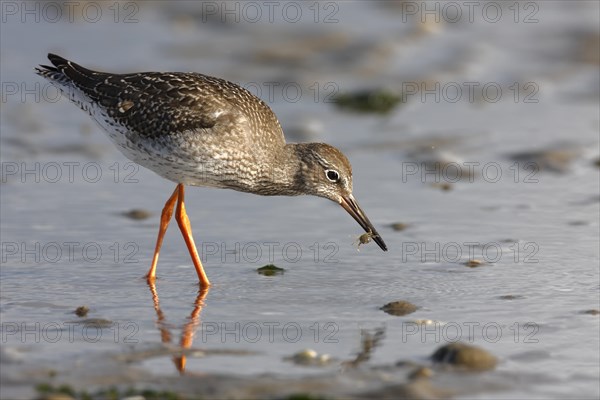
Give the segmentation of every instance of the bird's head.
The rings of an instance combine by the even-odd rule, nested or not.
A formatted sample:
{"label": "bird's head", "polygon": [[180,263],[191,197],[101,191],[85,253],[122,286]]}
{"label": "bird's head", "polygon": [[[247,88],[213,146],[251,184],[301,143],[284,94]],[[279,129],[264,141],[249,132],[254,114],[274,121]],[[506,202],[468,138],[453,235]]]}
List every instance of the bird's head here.
{"label": "bird's head", "polygon": [[327,144],[319,143],[298,144],[297,151],[302,164],[298,170],[295,180],[309,194],[329,199],[341,205],[361,226],[369,234],[382,250],[387,251],[386,245],[366,215],[352,195],[353,184],[352,177],[352,166],[344,154],[336,148]]}

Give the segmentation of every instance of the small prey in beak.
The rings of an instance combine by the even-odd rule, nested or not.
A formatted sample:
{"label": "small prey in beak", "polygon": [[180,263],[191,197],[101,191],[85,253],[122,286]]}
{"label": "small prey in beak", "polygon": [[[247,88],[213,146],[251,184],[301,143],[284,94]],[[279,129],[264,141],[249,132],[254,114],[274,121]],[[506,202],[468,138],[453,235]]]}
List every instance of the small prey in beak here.
{"label": "small prey in beak", "polygon": [[383,251],[387,251],[387,247],[383,240],[374,227],[364,212],[358,204],[352,195],[342,197],[340,204],[360,225],[370,236],[378,245]]}

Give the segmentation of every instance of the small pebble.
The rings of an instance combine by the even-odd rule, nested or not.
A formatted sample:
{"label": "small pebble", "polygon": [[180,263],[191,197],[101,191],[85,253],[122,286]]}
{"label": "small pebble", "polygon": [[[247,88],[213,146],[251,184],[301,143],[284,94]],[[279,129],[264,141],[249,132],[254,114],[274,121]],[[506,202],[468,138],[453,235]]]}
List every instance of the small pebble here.
{"label": "small pebble", "polygon": [[497,363],[497,359],[490,353],[488,351],[478,347],[462,343],[451,343],[440,347],[435,351],[431,357],[434,362],[443,363],[465,368],[474,371],[484,371],[494,369]]}
{"label": "small pebble", "polygon": [[315,351],[311,349],[305,349],[293,355],[293,359],[303,361],[308,360],[313,360],[317,357],[318,353]]}
{"label": "small pebble", "polygon": [[79,317],[84,317],[88,315],[89,309],[87,306],[80,306],[73,312]]}
{"label": "small pebble", "polygon": [[405,223],[397,222],[399,223],[394,223],[390,225],[391,228],[396,231],[402,231],[406,229],[409,225]]}
{"label": "small pebble", "polygon": [[480,260],[474,259],[470,260],[469,260],[463,264],[466,266],[472,268],[479,267],[485,265],[485,262]]}
{"label": "small pebble", "polygon": [[521,295],[502,295],[504,296],[499,296],[499,299],[506,300],[513,300],[522,299],[525,297]]}
{"label": "small pebble", "polygon": [[411,321],[411,322],[418,325],[432,325],[438,323],[439,325],[439,322],[429,319],[418,319]]}
{"label": "small pebble", "polygon": [[152,215],[151,213],[145,210],[141,209],[132,209],[132,210],[122,213],[122,215],[128,218],[135,220],[144,220],[148,218]]}
{"label": "small pebble", "polygon": [[283,274],[285,270],[274,265],[270,264],[264,266],[257,269],[256,271],[260,274],[266,276],[270,276],[279,275]]}
{"label": "small pebble", "polygon": [[433,376],[433,372],[430,368],[424,367],[418,367],[418,368],[411,372],[408,377],[412,380],[418,379],[429,378]]}
{"label": "small pebble", "polygon": [[91,318],[83,320],[77,321],[76,322],[85,324],[86,327],[98,328],[99,329],[112,327],[113,326],[113,322],[109,320],[100,318]]}
{"label": "small pebble", "polygon": [[596,309],[590,309],[580,312],[583,314],[594,315],[598,315],[600,314],[600,310]]}
{"label": "small pebble", "polygon": [[573,226],[584,226],[589,224],[589,222],[588,221],[580,220],[573,220],[575,221],[570,221],[569,220],[568,225]]}
{"label": "small pebble", "polygon": [[386,304],[379,309],[391,315],[397,316],[401,316],[409,314],[415,312],[418,308],[417,306],[409,302],[405,301],[397,301],[391,302]]}
{"label": "small pebble", "polygon": [[332,360],[331,356],[327,354],[318,354],[315,350],[309,349],[305,349],[289,357],[283,359],[288,360],[294,362],[295,364],[307,366],[323,366],[329,364]]}
{"label": "small pebble", "polygon": [[434,188],[437,188],[443,191],[449,191],[453,189],[453,185],[450,183],[445,182],[443,183],[432,183],[430,186]]}
{"label": "small pebble", "polygon": [[319,363],[323,364],[327,364],[331,359],[331,356],[328,354],[320,354],[318,358]]}

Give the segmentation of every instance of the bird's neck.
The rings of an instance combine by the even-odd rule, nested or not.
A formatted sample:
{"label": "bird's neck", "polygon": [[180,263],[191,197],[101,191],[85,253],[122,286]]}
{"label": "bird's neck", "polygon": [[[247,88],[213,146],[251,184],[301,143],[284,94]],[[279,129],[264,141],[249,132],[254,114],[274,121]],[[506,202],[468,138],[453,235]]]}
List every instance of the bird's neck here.
{"label": "bird's neck", "polygon": [[274,155],[274,159],[270,162],[264,164],[265,169],[262,174],[263,186],[266,189],[260,194],[271,195],[283,195],[292,196],[304,194],[303,187],[303,176],[302,172],[306,170],[306,165],[302,161],[302,154],[307,144],[303,143],[297,144],[293,143],[289,143],[284,145],[282,149]]}

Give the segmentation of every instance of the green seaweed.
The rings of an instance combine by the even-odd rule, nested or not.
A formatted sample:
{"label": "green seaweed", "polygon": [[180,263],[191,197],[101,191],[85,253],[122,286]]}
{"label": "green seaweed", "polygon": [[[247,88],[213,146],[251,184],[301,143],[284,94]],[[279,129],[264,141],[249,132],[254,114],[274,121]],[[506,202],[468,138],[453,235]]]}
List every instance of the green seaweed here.
{"label": "green seaweed", "polygon": [[334,103],[340,108],[365,113],[371,113],[386,114],[392,111],[398,104],[402,102],[402,97],[387,90],[383,89],[377,89],[375,90],[367,90],[351,93],[345,93],[337,95],[334,99]]}
{"label": "green seaweed", "polygon": [[280,275],[284,273],[285,269],[281,268],[278,267],[272,264],[269,264],[264,266],[257,269],[256,271],[260,274],[265,276],[269,276]]}

